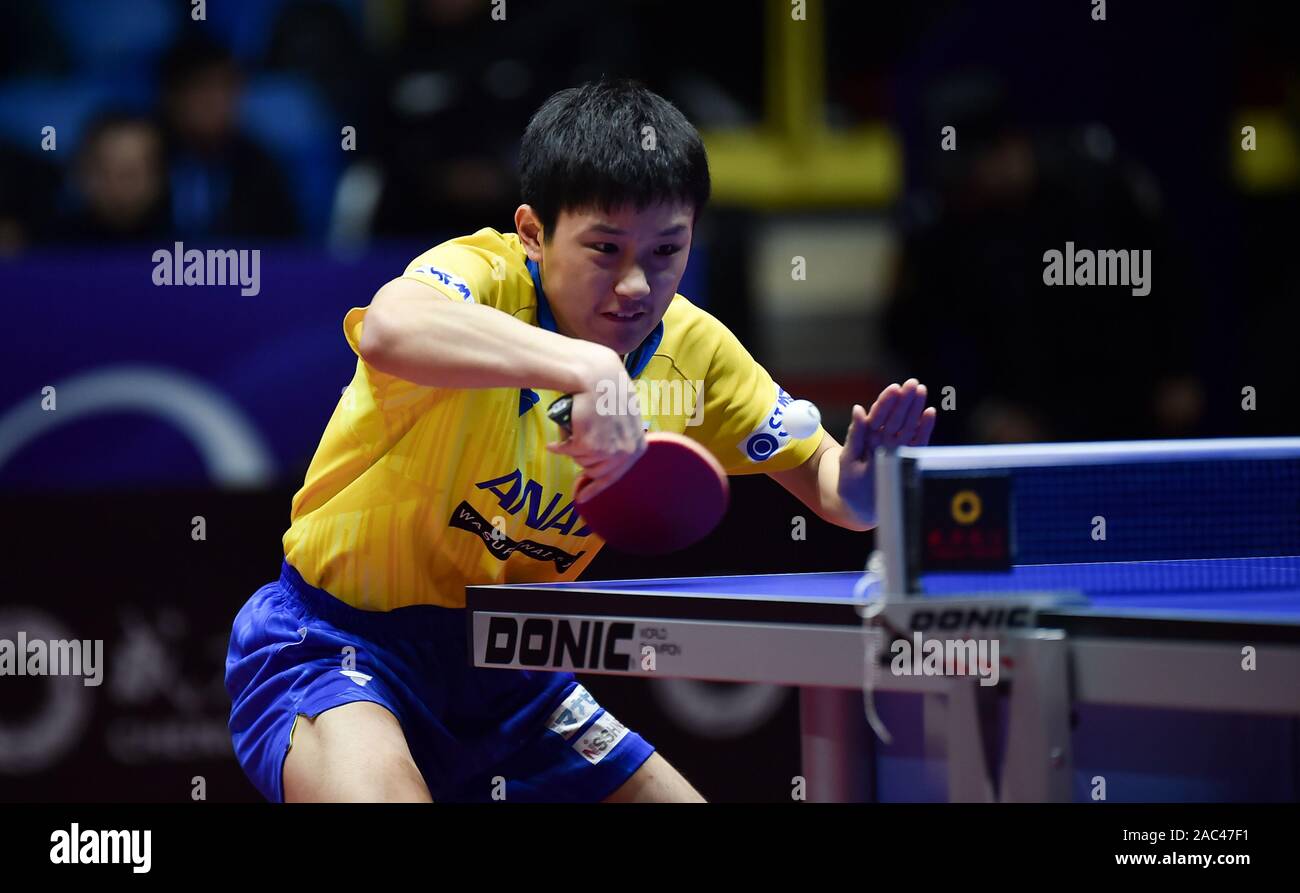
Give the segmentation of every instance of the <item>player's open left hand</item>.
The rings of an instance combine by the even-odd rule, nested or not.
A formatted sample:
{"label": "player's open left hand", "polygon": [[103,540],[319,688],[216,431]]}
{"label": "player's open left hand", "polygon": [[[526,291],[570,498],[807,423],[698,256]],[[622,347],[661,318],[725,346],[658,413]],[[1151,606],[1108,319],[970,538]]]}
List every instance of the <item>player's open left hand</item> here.
{"label": "player's open left hand", "polygon": [[840,458],[839,497],[866,523],[875,523],[875,490],[872,460],[878,447],[892,449],[902,445],[917,446],[927,445],[935,424],[937,412],[934,407],[926,408],[926,388],[915,379],[908,379],[902,386],[893,383],[883,390],[868,411],[858,404],[853,407],[852,418]]}

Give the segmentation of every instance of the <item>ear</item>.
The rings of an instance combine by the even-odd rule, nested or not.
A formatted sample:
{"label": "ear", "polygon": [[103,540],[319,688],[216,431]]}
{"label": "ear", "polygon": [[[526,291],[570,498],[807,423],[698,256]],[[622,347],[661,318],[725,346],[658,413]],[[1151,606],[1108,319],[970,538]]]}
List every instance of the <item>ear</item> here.
{"label": "ear", "polygon": [[543,229],[539,217],[531,206],[527,204],[521,204],[516,210],[514,218],[517,233],[529,259],[539,263],[542,259],[542,251]]}

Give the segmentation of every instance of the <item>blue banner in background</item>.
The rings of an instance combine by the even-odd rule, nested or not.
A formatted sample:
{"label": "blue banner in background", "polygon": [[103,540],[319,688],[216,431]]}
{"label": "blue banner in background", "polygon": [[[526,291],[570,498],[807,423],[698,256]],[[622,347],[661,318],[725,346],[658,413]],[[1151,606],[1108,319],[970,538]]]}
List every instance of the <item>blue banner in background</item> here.
{"label": "blue banner in background", "polygon": [[[34,252],[0,264],[6,338],[0,380],[0,488],[73,489],[113,487],[206,486],[258,487],[301,478],[343,388],[351,381],[356,359],[343,337],[342,320],[349,307],[366,305],[380,285],[401,273],[409,261],[436,241],[425,243],[390,243],[372,247],[363,256],[347,259],[308,247],[274,246],[260,249],[257,294],[242,294],[240,285],[155,285],[155,251],[175,252],[173,243],[91,252]],[[703,305],[699,262],[694,260],[679,290]],[[215,247],[186,243],[185,250]]]}

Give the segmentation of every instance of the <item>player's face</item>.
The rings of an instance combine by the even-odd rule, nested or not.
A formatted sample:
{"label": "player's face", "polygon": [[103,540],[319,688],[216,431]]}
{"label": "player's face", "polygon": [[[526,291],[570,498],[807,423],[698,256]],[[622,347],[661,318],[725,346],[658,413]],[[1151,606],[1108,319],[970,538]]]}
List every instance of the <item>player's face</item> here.
{"label": "player's face", "polygon": [[661,320],[677,289],[687,262],[693,231],[693,211],[690,205],[660,204],[639,211],[633,207],[614,210],[562,211],[549,241],[542,243],[542,272],[546,293],[562,333],[599,343],[623,355],[635,349]]}

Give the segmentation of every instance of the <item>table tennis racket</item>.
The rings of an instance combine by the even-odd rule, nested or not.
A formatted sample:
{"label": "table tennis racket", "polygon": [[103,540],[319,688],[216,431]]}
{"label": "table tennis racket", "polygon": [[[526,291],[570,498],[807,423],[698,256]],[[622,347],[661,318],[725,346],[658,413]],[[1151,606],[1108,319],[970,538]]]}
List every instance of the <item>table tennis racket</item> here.
{"label": "table tennis racket", "polygon": [[[574,487],[578,513],[593,531],[618,550],[636,554],[662,554],[684,548],[707,536],[724,516],[729,500],[729,486],[724,468],[706,448],[682,435],[664,432],[647,433],[645,451],[619,479],[588,500],[583,500],[583,490],[590,482],[584,473]],[[547,410],[547,416],[571,436],[572,394],[556,399]]]}

